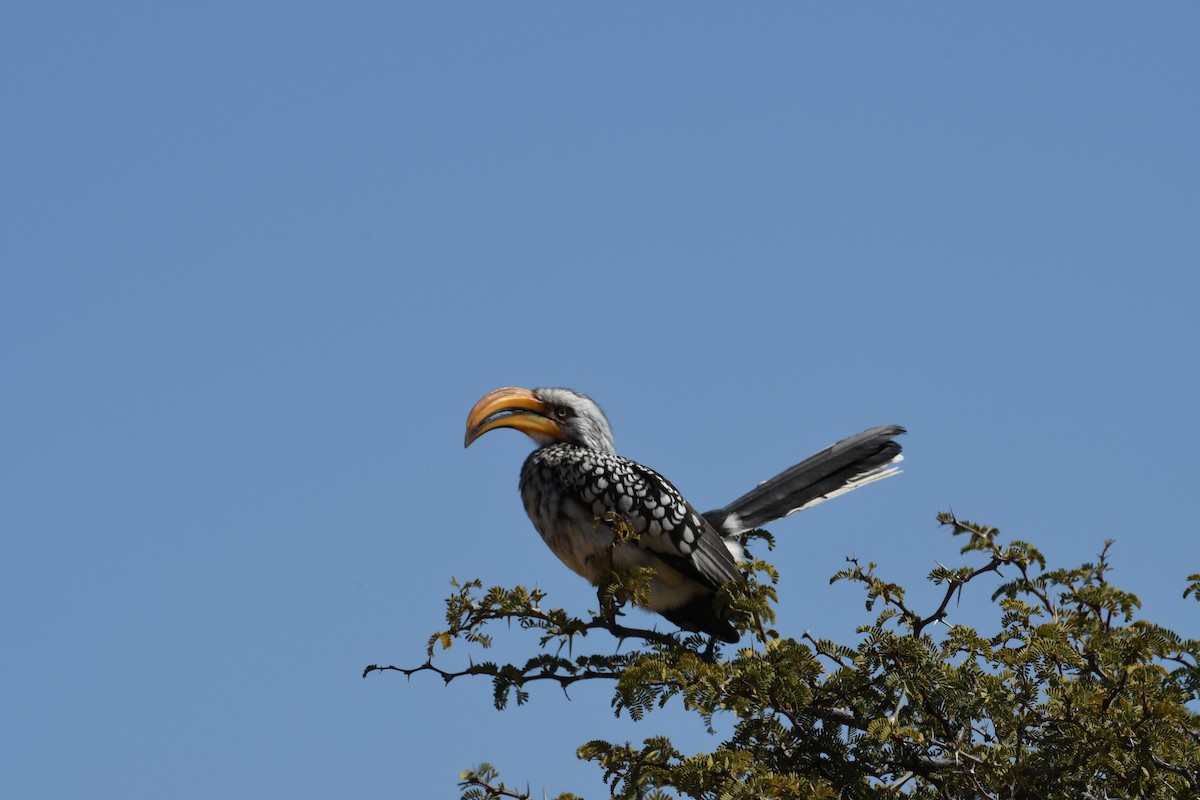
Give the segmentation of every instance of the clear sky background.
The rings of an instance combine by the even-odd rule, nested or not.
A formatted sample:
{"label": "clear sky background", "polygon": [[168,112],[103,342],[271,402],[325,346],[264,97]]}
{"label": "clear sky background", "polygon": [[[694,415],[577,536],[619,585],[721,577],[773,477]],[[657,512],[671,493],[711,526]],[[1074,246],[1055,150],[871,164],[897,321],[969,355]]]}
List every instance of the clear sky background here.
{"label": "clear sky background", "polygon": [[[501,385],[568,385],[590,392],[610,414],[620,451],[667,474],[698,507],[715,507],[831,441],[878,423],[907,425],[905,474],[777,524],[781,630],[854,641],[853,626],[867,620],[857,588],[826,582],[853,552],[933,606],[924,577],[936,562],[959,564],[958,543],[933,522],[945,508],[1037,542],[1056,566],[1089,560],[1113,537],[1114,581],[1142,597],[1146,617],[1197,637],[1198,605],[1180,598],[1188,573],[1200,571],[1196,494],[1200,258],[1200,7],[1193,3],[819,4],[283,3],[6,3],[0,14],[0,560],[0,766],[5,796],[53,798],[456,797],[457,771],[487,759],[522,787],[604,796],[599,770],[573,757],[581,742],[671,734],[688,751],[711,746],[698,721],[673,706],[640,723],[612,717],[606,687],[536,691],[529,706],[494,712],[489,684],[359,675],[367,663],[418,664],[453,576],[543,586],[555,603],[583,613],[595,594],[551,556],[525,518],[515,487],[528,440],[504,430],[462,450],[464,416],[480,395]],[[989,619],[987,581],[952,609],[960,620]]]}

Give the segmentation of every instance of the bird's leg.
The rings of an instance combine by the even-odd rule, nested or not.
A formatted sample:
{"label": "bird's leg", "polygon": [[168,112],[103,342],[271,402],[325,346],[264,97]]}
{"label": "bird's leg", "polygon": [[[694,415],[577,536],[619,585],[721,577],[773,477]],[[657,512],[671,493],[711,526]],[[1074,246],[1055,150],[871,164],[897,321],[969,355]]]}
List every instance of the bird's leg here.
{"label": "bird's leg", "polygon": [[614,582],[599,586],[597,590],[597,596],[600,610],[598,616],[607,623],[615,626],[617,617],[624,614],[620,609],[621,603],[617,593],[614,589]]}
{"label": "bird's leg", "polygon": [[620,589],[623,579],[617,572],[613,560],[613,549],[626,541],[637,538],[632,525],[616,511],[608,511],[593,518],[594,525],[606,524],[614,534],[603,555],[609,573],[607,583],[601,584],[598,589],[598,599],[600,607],[599,616],[611,625],[616,627],[616,618],[623,613],[618,609],[630,598],[628,593]]}

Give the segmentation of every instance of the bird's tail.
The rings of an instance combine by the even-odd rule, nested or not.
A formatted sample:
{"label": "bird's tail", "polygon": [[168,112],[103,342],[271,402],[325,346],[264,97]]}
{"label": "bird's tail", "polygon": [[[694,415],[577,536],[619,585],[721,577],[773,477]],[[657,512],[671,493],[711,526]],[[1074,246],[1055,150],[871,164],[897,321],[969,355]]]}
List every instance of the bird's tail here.
{"label": "bird's tail", "polygon": [[706,519],[727,537],[735,536],[842,494],[898,473],[898,464],[902,459],[901,446],[892,438],[906,432],[904,428],[895,425],[876,427],[842,440],[759,485],[723,508],[705,514]]}

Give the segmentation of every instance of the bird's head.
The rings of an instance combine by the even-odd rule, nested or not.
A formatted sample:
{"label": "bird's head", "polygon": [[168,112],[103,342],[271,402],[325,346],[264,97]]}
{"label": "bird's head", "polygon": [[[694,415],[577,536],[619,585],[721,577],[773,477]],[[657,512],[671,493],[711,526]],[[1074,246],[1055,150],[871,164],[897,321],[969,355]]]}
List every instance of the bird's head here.
{"label": "bird's head", "polygon": [[607,452],[614,452],[614,443],[608,420],[597,404],[585,394],[566,388],[540,388],[532,390],[508,387],[495,390],[479,400],[468,415],[464,446],[468,446],[486,432],[503,427],[514,428],[527,434],[540,446],[563,442]]}

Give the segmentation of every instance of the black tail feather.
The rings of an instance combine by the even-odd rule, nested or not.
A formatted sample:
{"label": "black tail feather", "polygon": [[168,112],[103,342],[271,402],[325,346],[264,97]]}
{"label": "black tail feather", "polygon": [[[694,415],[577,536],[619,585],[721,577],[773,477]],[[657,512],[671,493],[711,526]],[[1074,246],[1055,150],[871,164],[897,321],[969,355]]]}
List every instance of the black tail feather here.
{"label": "black tail feather", "polygon": [[740,638],[736,630],[728,620],[722,618],[713,607],[714,595],[705,593],[695,596],[685,604],[673,609],[661,610],[657,612],[672,623],[685,630],[707,633],[725,642],[736,643]]}
{"label": "black tail feather", "polygon": [[889,475],[899,470],[886,466],[900,459],[901,446],[892,438],[906,432],[903,427],[892,425],[873,428],[840,441],[761,484],[721,509],[706,513],[705,517],[719,530],[728,535],[756,528],[841,493]]}

